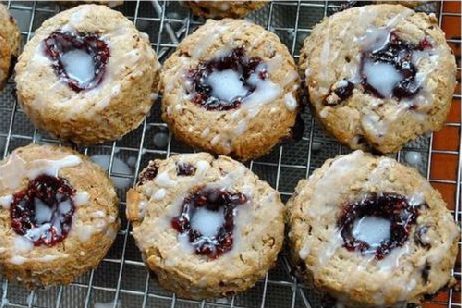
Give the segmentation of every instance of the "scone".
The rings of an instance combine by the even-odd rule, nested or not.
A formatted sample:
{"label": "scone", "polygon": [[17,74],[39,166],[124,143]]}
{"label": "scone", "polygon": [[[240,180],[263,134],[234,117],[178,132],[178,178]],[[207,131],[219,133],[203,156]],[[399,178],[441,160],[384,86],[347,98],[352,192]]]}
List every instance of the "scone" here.
{"label": "scone", "polygon": [[391,0],[376,0],[375,3],[380,4],[397,4],[411,8],[414,8],[424,4],[427,2],[431,1],[429,0],[395,0],[397,1]]}
{"label": "scone", "polygon": [[243,160],[259,157],[265,154],[280,141],[292,136],[292,129],[296,123],[299,107],[298,101],[299,77],[293,60],[286,46],[282,44],[277,36],[248,21],[226,19],[219,21],[209,20],[195,32],[184,39],[173,54],[165,62],[161,73],[162,109],[162,117],[177,138],[192,146],[201,148],[216,154],[225,154]]}
{"label": "scone", "polygon": [[351,154],[330,159],[307,180],[300,181],[287,205],[290,230],[289,237],[294,263],[308,283],[325,292],[348,307],[390,307],[401,306],[406,303],[418,303],[428,295],[433,295],[442,288],[453,284],[451,273],[457,255],[460,232],[440,194],[414,169],[401,165],[393,159],[385,157],[375,157],[358,150]]}
{"label": "scone", "polygon": [[139,126],[154,102],[152,92],[156,91],[158,76],[159,63],[146,34],[138,32],[133,23],[120,13],[105,6],[83,5],[62,12],[44,22],[27,45],[16,66],[16,78],[19,101],[24,110],[38,128],[43,129],[64,140],[85,144],[93,144],[117,139]]}
{"label": "scone", "polygon": [[257,10],[265,6],[269,2],[266,0],[262,0],[232,1],[221,0],[211,1],[205,1],[197,0],[195,1],[183,1],[184,4],[191,8],[193,14],[199,16],[206,18],[210,18],[214,19],[221,18],[239,18],[243,17],[249,13],[253,11]]}
{"label": "scone", "polygon": [[118,214],[118,200],[114,189],[105,172],[87,158],[65,147],[33,144],[16,149],[6,160],[0,161],[0,266],[2,274],[10,280],[18,281],[31,288],[48,286],[54,284],[67,284],[91,268],[95,268],[107,252],[114,240],[120,225]]}
{"label": "scone", "polygon": [[399,5],[372,5],[358,8],[353,8],[337,13],[318,24],[311,35],[306,39],[301,53],[300,66],[304,72],[310,101],[319,120],[324,124],[325,128],[341,142],[355,149],[374,149],[383,153],[396,152],[407,142],[418,136],[441,128],[448,114],[456,81],[456,63],[435,16],[417,12]]}
{"label": "scone", "polygon": [[80,0],[76,1],[70,0],[65,0],[61,1],[57,1],[61,6],[65,6],[69,7],[70,6],[74,6],[84,4],[91,4],[106,5],[111,8],[123,5],[124,1],[122,0],[94,0],[96,1],[90,0]]}
{"label": "scone", "polygon": [[127,217],[133,224],[133,235],[147,265],[156,275],[161,286],[184,298],[201,299],[226,296],[249,289],[259,278],[263,277],[275,262],[282,245],[284,234],[283,207],[278,193],[241,164],[225,156],[216,158],[206,153],[173,156],[165,160],[151,161],[146,169],[141,172],[138,184],[127,193]]}
{"label": "scone", "polygon": [[9,14],[8,10],[4,5],[0,3],[0,91],[3,89],[9,77],[10,73],[10,68],[13,58],[17,58],[19,56],[21,45],[21,34],[19,29],[13,17]]}

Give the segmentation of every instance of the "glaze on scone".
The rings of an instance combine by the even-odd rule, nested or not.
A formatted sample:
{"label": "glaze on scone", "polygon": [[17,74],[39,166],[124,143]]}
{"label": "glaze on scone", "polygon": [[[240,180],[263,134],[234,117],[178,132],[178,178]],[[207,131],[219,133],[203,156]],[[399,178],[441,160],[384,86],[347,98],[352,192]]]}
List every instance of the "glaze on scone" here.
{"label": "glaze on scone", "polygon": [[456,81],[455,77],[456,67],[455,60],[434,15],[426,15],[398,5],[373,5],[342,11],[326,19],[316,26],[312,33],[305,41],[301,54],[300,65],[305,74],[310,101],[314,108],[317,116],[327,130],[339,140],[354,149],[374,149],[384,153],[396,152],[407,142],[424,133],[440,129],[448,114]]}
{"label": "glaze on scone", "polygon": [[31,288],[48,286],[54,284],[67,284],[88,270],[97,266],[109,249],[115,238],[120,225],[118,214],[118,200],[112,184],[102,169],[83,156],[65,147],[33,144],[16,149],[8,158],[0,162],[0,261],[2,274],[10,280],[18,281]]}
{"label": "glaze on scone", "polygon": [[133,224],[133,235],[147,265],[156,275],[161,285],[181,297],[199,299],[227,296],[251,288],[258,279],[263,277],[276,261],[284,237],[283,206],[277,192],[241,164],[225,156],[216,158],[206,153],[173,156],[165,160],[151,161],[146,169],[140,174],[139,183],[127,193],[127,217]]}
{"label": "glaze on scone", "polygon": [[16,22],[10,14],[7,9],[4,5],[0,3],[0,91],[4,88],[6,82],[9,77],[11,62],[13,58],[17,58],[19,56],[21,44],[21,34]]}
{"label": "glaze on scone", "polygon": [[156,91],[159,65],[155,52],[151,48],[146,34],[138,32],[133,23],[120,13],[105,6],[83,5],[62,12],[44,22],[27,45],[16,66],[16,77],[19,101],[27,114],[37,127],[45,130],[62,139],[77,143],[92,144],[117,139],[138,126],[149,111],[154,101],[152,93]]}
{"label": "glaze on scone", "polygon": [[460,232],[440,194],[414,169],[399,164],[396,160],[386,157],[375,157],[358,150],[351,154],[330,159],[312,174],[309,179],[300,181],[288,203],[289,238],[294,262],[308,283],[327,293],[348,307],[364,307],[389,306],[408,303],[418,303],[428,295],[433,295],[442,288],[454,282],[451,273],[458,251]]}
{"label": "glaze on scone", "polygon": [[194,15],[200,16],[206,18],[210,18],[214,19],[221,18],[239,18],[243,17],[249,13],[253,11],[257,10],[265,6],[269,2],[266,0],[250,1],[228,1],[224,0],[210,1],[200,1],[184,1],[183,3],[190,7]]}
{"label": "glaze on scone", "polygon": [[90,0],[80,0],[76,1],[70,0],[65,0],[63,1],[57,1],[60,5],[70,7],[68,6],[73,6],[85,4],[91,4],[106,5],[111,8],[123,5],[124,1],[122,0],[94,0],[96,1]]}
{"label": "glaze on scone", "polygon": [[162,107],[162,117],[168,124],[175,136],[186,143],[217,154],[224,154],[245,160],[266,154],[275,145],[282,140],[292,137],[299,109],[298,101],[299,79],[294,62],[287,48],[282,44],[277,36],[248,21],[226,19],[219,21],[209,20],[195,32],[182,41],[173,55],[165,62],[161,73]]}

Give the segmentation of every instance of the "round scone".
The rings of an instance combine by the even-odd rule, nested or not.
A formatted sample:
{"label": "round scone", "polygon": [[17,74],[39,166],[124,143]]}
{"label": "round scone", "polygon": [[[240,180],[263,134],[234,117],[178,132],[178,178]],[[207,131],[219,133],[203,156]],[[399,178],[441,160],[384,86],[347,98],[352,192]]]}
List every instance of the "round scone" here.
{"label": "round scone", "polygon": [[283,206],[277,192],[240,163],[225,156],[215,158],[206,153],[173,156],[165,160],[151,161],[146,169],[140,174],[139,183],[127,193],[127,217],[133,224],[133,235],[147,265],[156,275],[161,285],[181,297],[195,299],[201,299],[226,296],[248,289],[254,285],[259,278],[263,277],[275,262],[282,245],[284,235]]}
{"label": "round scone", "polygon": [[411,8],[414,8],[424,4],[430,1],[431,0],[376,0],[375,3],[380,4],[397,4]]}
{"label": "round scone", "polygon": [[18,57],[20,52],[21,42],[21,34],[19,29],[14,19],[9,13],[8,9],[4,5],[0,3],[0,91],[4,88],[6,82],[9,76],[11,63],[12,59]]}
{"label": "round scone", "polygon": [[283,139],[291,137],[299,109],[298,103],[299,77],[293,60],[286,46],[282,44],[277,36],[248,21],[226,19],[221,21],[209,20],[195,32],[184,39],[170,58],[165,61],[161,74],[162,108],[162,117],[177,138],[193,146],[218,154],[224,154],[244,160],[264,155],[275,145]]}
{"label": "round scone", "polygon": [[294,264],[308,283],[325,292],[348,307],[387,307],[407,303],[418,303],[428,295],[433,295],[442,288],[453,284],[451,273],[458,251],[459,230],[439,193],[414,169],[402,165],[393,159],[385,157],[375,157],[358,150],[351,154],[330,159],[307,180],[300,181],[287,205],[290,230],[289,236]]}
{"label": "round scone", "polygon": [[424,133],[440,129],[448,114],[455,85],[456,63],[435,16],[417,12],[399,5],[388,5],[384,4],[353,8],[337,13],[317,25],[312,33],[305,41],[299,66],[304,70],[310,101],[318,118],[324,125],[338,140],[354,149],[374,149],[383,153],[396,152],[408,141]]}
{"label": "round scone", "polygon": [[200,1],[184,1],[183,3],[190,7],[194,15],[199,16],[206,18],[239,18],[243,17],[249,13],[253,11],[257,10],[265,6],[268,2],[267,0],[237,1],[216,0],[216,1]]}
{"label": "round scone", "polygon": [[57,1],[59,5],[68,7],[70,6],[74,6],[84,4],[91,4],[106,5],[110,7],[115,7],[123,5],[124,1],[122,0],[80,0],[76,1],[70,0],[64,0],[62,1]]}
{"label": "round scone", "polygon": [[105,6],[83,5],[62,12],[44,22],[27,45],[16,66],[16,78],[19,101],[27,114],[38,128],[46,130],[59,138],[77,143],[90,144],[103,142],[116,139],[137,127],[149,111],[154,101],[152,93],[157,87],[159,63],[146,34],[138,32],[133,23],[120,13]]}
{"label": "round scone", "polygon": [[16,149],[7,159],[0,162],[0,266],[2,274],[10,280],[16,280],[31,288],[47,286],[53,284],[67,284],[91,268],[95,268],[106,254],[114,240],[120,225],[118,214],[118,200],[111,182],[103,171],[87,158],[65,147],[33,144]]}

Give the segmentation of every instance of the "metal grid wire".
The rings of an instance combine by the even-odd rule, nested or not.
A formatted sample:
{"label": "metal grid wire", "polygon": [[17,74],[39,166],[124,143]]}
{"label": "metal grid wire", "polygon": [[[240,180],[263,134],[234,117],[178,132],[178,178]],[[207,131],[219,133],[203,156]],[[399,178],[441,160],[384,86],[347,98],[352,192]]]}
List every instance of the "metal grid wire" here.
{"label": "metal grid wire", "polygon": [[[162,289],[146,270],[132,237],[130,225],[122,214],[122,227],[112,248],[98,268],[87,273],[68,286],[57,286],[30,292],[3,279],[0,307],[93,307],[97,308],[118,307],[319,307],[319,299],[293,277],[284,251],[273,269],[249,291],[232,297],[201,302],[179,299],[173,294]],[[139,171],[153,158],[165,158],[174,153],[189,153],[195,151],[175,140],[169,132],[166,124],[161,122],[158,102],[140,127],[117,142],[77,149],[83,153],[91,156],[107,167],[109,174],[116,184],[121,202],[121,213],[125,212],[125,189],[134,183]],[[284,203],[289,198],[298,180],[307,177],[328,158],[351,151],[327,136],[309,112],[305,111],[303,115],[306,127],[303,139],[297,143],[279,145],[268,155],[246,165],[280,192]],[[182,39],[205,21],[190,15],[189,10],[177,2],[161,1],[138,1],[127,2],[119,10],[134,22],[138,29],[147,33],[162,63]],[[334,12],[340,2],[318,1],[286,1],[271,3],[263,9],[252,14],[248,18],[278,34],[296,59],[304,40],[318,21]],[[7,87],[0,95],[0,147],[4,157],[14,149],[32,142],[43,143],[60,143],[56,139],[36,130],[19,107],[14,92],[14,84],[10,81]],[[450,155],[458,167],[462,165],[460,133],[456,150],[449,151],[433,149],[433,135],[424,136],[409,144],[395,157],[402,162],[415,167],[434,184],[447,184],[455,186],[453,215],[458,222],[461,218],[461,169],[457,167],[456,179],[443,178],[431,179],[431,162],[434,154]],[[7,1],[7,5],[21,27],[24,41],[29,40],[41,23],[61,10],[54,2]],[[462,307],[460,292],[446,291],[441,296],[437,296],[428,307]],[[425,11],[432,11],[439,17],[440,23],[444,15],[460,17],[460,13],[443,13],[441,2],[424,6]],[[460,132],[460,119],[446,124]],[[460,261],[453,274],[461,284]],[[461,38],[456,36],[447,41],[460,47]],[[457,92],[453,98],[460,101],[462,95]],[[458,76],[460,76],[460,56],[458,62]]]}

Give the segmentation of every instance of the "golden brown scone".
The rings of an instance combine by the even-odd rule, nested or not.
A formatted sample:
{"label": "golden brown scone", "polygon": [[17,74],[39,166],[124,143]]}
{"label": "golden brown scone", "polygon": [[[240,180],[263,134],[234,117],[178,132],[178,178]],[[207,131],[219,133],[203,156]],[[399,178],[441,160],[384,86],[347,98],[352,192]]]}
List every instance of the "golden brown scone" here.
{"label": "golden brown scone", "polygon": [[337,13],[319,23],[305,42],[301,52],[300,67],[304,70],[310,101],[318,118],[324,125],[326,129],[340,141],[354,149],[374,149],[383,153],[397,152],[405,143],[423,134],[440,129],[443,125],[449,111],[456,80],[456,63],[435,16],[417,12],[399,5],[389,5],[385,4],[353,8]]}
{"label": "golden brown scone", "polygon": [[0,261],[2,274],[10,280],[21,282],[29,288],[41,287],[56,284],[67,284],[91,268],[95,268],[106,254],[114,240],[120,225],[118,214],[118,200],[111,182],[102,169],[87,158],[68,148],[48,145],[31,144],[17,149],[7,158],[0,163]]}
{"label": "golden brown scone", "polygon": [[292,129],[296,124],[299,107],[298,101],[299,79],[294,61],[287,48],[274,33],[268,32],[261,27],[245,20],[224,19],[220,21],[209,20],[195,32],[184,39],[173,54],[165,62],[161,73],[162,109],[162,117],[178,139],[192,146],[201,148],[213,153],[228,155],[239,159],[246,160],[264,155],[283,139],[290,138],[295,134]]}
{"label": "golden brown scone", "polygon": [[112,8],[115,7],[123,5],[124,1],[122,0],[95,0],[97,1],[89,0],[80,0],[76,1],[70,0],[66,0],[62,1],[57,1],[60,5],[68,7],[69,6],[75,6],[85,4],[92,4],[105,5]]}
{"label": "golden brown scone", "polygon": [[11,63],[13,57],[18,57],[20,52],[21,44],[21,33],[13,17],[9,14],[8,10],[4,5],[0,3],[0,90],[2,90],[9,76],[10,69]]}
{"label": "golden brown scone", "polygon": [[406,7],[413,8],[417,7],[426,3],[427,2],[431,1],[429,0],[395,0],[397,1],[389,0],[376,0],[375,2],[378,4],[398,4]]}
{"label": "golden brown scone", "polygon": [[265,6],[269,2],[266,0],[261,0],[253,1],[249,0],[243,1],[228,1],[224,0],[208,1],[200,1],[184,1],[183,3],[190,7],[194,15],[200,16],[206,18],[218,19],[221,18],[241,18],[251,12],[259,9]]}
{"label": "golden brown scone", "polygon": [[133,23],[120,13],[105,6],[83,5],[62,12],[45,21],[28,43],[16,66],[16,78],[19,101],[24,110],[38,128],[46,130],[61,139],[84,144],[93,144],[117,139],[139,126],[154,102],[152,93],[157,91],[158,71],[160,66],[146,34],[138,32]]}
{"label": "golden brown scone", "polygon": [[460,231],[441,196],[416,170],[399,164],[396,160],[386,157],[375,157],[358,150],[351,154],[329,159],[306,180],[300,181],[287,205],[288,209],[289,237],[294,262],[308,283],[325,292],[347,307],[394,307],[410,303],[418,303],[428,295],[433,295],[442,288],[455,282],[451,272],[457,256]]}
{"label": "golden brown scone", "polygon": [[133,235],[147,265],[156,275],[161,286],[184,298],[201,299],[226,296],[249,289],[272,267],[281,248],[284,236],[283,207],[277,192],[240,163],[224,155],[217,158],[205,153],[172,156],[165,160],[150,161],[149,165],[140,175],[139,183],[127,193],[127,217],[133,224]]}

